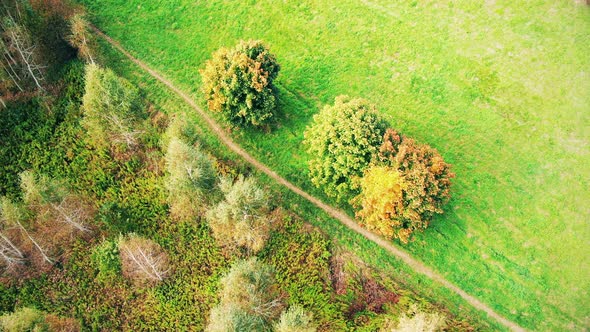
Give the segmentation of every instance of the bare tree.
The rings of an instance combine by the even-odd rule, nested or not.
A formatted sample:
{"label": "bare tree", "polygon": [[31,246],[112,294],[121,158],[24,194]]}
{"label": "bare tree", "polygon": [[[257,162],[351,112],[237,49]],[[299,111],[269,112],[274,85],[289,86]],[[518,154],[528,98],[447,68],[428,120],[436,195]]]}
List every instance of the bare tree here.
{"label": "bare tree", "polygon": [[2,55],[1,63],[4,70],[20,92],[26,90],[29,85],[34,85],[34,88],[44,91],[42,84],[44,77],[43,73],[46,68],[37,61],[38,57],[37,45],[33,42],[29,32],[24,26],[18,24],[10,10],[5,9],[3,17],[0,17],[0,32],[3,40],[0,43],[0,51]]}
{"label": "bare tree", "polygon": [[83,14],[75,14],[70,19],[70,34],[67,39],[70,44],[77,49],[80,57],[87,60],[90,64],[95,64],[96,50],[97,47],[96,42],[89,30],[89,24]]}
{"label": "bare tree", "polygon": [[124,276],[128,277],[135,283],[141,285],[146,284],[150,284],[164,280],[168,276],[170,269],[168,256],[157,243],[145,238],[140,237],[134,234],[131,234],[119,241],[119,250],[121,258],[121,264]]}
{"label": "bare tree", "polygon": [[89,208],[80,203],[79,200],[72,196],[68,196],[59,202],[59,204],[53,203],[50,204],[53,210],[53,211],[57,213],[57,219],[62,222],[72,227],[76,230],[83,232],[89,232],[92,230],[86,225],[86,221],[90,218]]}
{"label": "bare tree", "polygon": [[43,259],[45,261],[50,264],[53,264],[53,260],[48,256],[47,251],[47,250],[43,248],[27,230],[22,224],[20,221],[16,223],[18,227],[31,242],[38,251]]}
{"label": "bare tree", "polygon": [[[53,263],[52,259],[48,256],[47,252],[22,224],[24,217],[21,207],[4,197],[0,201],[0,214],[3,228],[6,229],[13,228],[19,230],[31,243],[39,252],[43,259],[45,261],[51,264]],[[20,250],[15,246],[13,242],[3,235],[2,240],[5,244],[8,250],[7,253],[18,254],[20,254],[20,258],[24,258],[24,256]]]}
{"label": "bare tree", "polygon": [[22,251],[7,237],[4,234],[0,233],[0,257],[6,270],[12,270],[18,265],[22,265],[25,261],[25,257]]}
{"label": "bare tree", "polygon": [[86,223],[91,218],[91,209],[89,205],[84,203],[82,199],[71,193],[70,189],[62,182],[54,179],[50,179],[42,175],[37,175],[29,171],[25,171],[20,174],[21,183],[24,199],[30,208],[40,213],[49,213],[53,219],[70,226],[75,230],[83,232],[89,232],[90,230]]}

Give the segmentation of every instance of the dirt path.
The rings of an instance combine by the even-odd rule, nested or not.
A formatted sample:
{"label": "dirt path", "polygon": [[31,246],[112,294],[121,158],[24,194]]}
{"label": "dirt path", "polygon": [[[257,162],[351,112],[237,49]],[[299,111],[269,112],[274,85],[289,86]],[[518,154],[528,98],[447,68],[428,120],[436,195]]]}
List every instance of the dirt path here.
{"label": "dirt path", "polygon": [[526,331],[521,327],[496,313],[488,306],[450,282],[441,275],[412,257],[406,252],[394,246],[387,240],[361,227],[350,217],[342,211],[324,203],[288,181],[249,154],[240,146],[231,139],[221,126],[217,123],[186,94],[175,86],[168,80],[129,53],[117,42],[93,26],[94,31],[133,62],[143,69],[178,95],[196,111],[224,144],[250,164],[276,181],[320,208],[352,230],[372,241],[407,264],[414,270],[441,284],[461,297],[474,307],[486,313],[492,318],[513,331]]}

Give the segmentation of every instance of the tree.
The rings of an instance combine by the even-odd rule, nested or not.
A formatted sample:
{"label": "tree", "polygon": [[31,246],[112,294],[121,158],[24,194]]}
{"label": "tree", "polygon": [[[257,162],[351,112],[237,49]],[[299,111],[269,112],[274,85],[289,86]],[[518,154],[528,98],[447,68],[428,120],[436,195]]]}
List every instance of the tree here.
{"label": "tree", "polygon": [[148,239],[140,237],[134,234],[130,234],[120,239],[119,244],[119,249],[121,260],[121,266],[124,276],[128,278],[137,285],[147,285],[159,282],[167,278],[170,271],[168,255],[162,249],[158,244]]}
{"label": "tree", "polygon": [[353,201],[355,205],[362,207],[357,213],[366,227],[386,236],[398,239],[406,244],[414,231],[426,229],[433,216],[443,212],[442,207],[450,197],[450,179],[455,176],[450,170],[450,165],[446,163],[436,150],[425,144],[418,144],[413,139],[402,136],[392,129],[388,129],[385,135],[374,165],[367,170],[363,178],[359,181],[361,192]]}
{"label": "tree", "polygon": [[20,243],[16,241],[20,240],[9,231],[19,225],[22,227],[20,223],[23,218],[23,214],[20,208],[5,197],[1,197],[0,200],[0,260],[0,266],[2,266],[6,272],[14,272],[24,263],[26,258],[23,249],[19,247]]}
{"label": "tree", "polygon": [[207,331],[248,331],[252,330],[261,331],[270,331],[272,321],[278,318],[284,306],[281,294],[278,289],[273,270],[270,266],[260,262],[254,257],[248,260],[235,263],[230,270],[221,280],[221,299],[219,305],[212,310]]}
{"label": "tree", "polygon": [[403,227],[403,221],[400,217],[405,212],[403,201],[403,191],[407,186],[401,174],[394,168],[382,166],[376,166],[368,169],[360,180],[361,193],[353,201],[353,205],[362,207],[356,214],[361,220],[366,228],[377,232],[388,237],[397,238],[406,241],[409,235],[407,228]]}
{"label": "tree", "polygon": [[397,325],[393,322],[389,321],[382,327],[380,331],[385,332],[429,332],[442,331],[446,326],[446,318],[441,314],[436,312],[432,313],[423,312],[414,304],[409,308],[408,312],[402,314]]}
{"label": "tree", "polygon": [[213,111],[222,112],[231,123],[241,126],[247,126],[251,125],[257,127],[263,126],[274,114],[276,106],[276,95],[273,82],[278,75],[280,68],[275,57],[261,41],[241,41],[234,49],[222,48],[213,54],[213,58],[206,63],[205,67],[201,72],[203,83],[202,89],[207,99],[209,109]]}
{"label": "tree", "polygon": [[14,15],[10,10],[5,10],[0,17],[0,53],[3,53],[0,63],[3,69],[11,81],[14,88],[21,92],[36,89],[43,90],[44,74],[45,67],[39,61],[40,56],[37,45],[32,38],[30,33],[26,27],[15,20]]}
{"label": "tree", "polygon": [[78,50],[78,56],[83,59],[92,64],[94,64],[97,57],[97,52],[98,46],[94,37],[90,31],[89,24],[86,18],[83,14],[78,13],[74,15],[69,19],[70,27],[70,33],[67,39],[70,45]]}
{"label": "tree", "polygon": [[216,174],[213,164],[209,157],[197,148],[187,144],[180,139],[173,137],[168,144],[166,156],[166,165],[169,175],[166,182],[166,187],[169,193],[168,200],[171,210],[172,216],[181,219],[190,219],[196,217],[199,212],[199,208],[204,206],[208,196],[210,196],[215,184]]}
{"label": "tree", "polygon": [[312,125],[305,131],[305,140],[310,156],[309,166],[312,183],[318,188],[322,188],[327,195],[341,201],[350,199],[359,192],[354,188],[353,179],[362,176],[363,172],[370,162],[377,154],[386,126],[385,122],[378,116],[373,105],[362,99],[353,99],[347,96],[340,96],[335,99],[335,104],[324,107],[319,113],[314,116]]}
{"label": "tree", "polygon": [[255,253],[262,249],[269,235],[270,226],[268,198],[265,192],[255,183],[254,179],[241,176],[234,182],[227,178],[222,178],[220,185],[220,189],[224,195],[224,199],[214,207],[207,212],[206,217],[213,232],[213,235],[220,244],[231,249],[238,247],[244,248],[249,252]]}
{"label": "tree", "polygon": [[141,120],[143,109],[139,92],[136,87],[126,80],[117,76],[109,69],[103,69],[92,63],[86,66],[86,74],[85,78],[86,84],[82,108],[84,112],[82,123],[93,143],[100,147],[106,147],[112,142],[123,143],[129,146],[137,145],[137,136],[142,132],[136,129],[137,123]]}
{"label": "tree", "polygon": [[71,227],[73,230],[83,232],[90,232],[90,227],[86,224],[92,215],[92,209],[89,204],[85,202],[71,191],[64,182],[54,179],[50,179],[43,175],[38,175],[30,171],[25,171],[20,174],[22,192],[24,201],[30,209],[36,211],[38,215],[47,215],[52,219]]}
{"label": "tree", "polygon": [[241,309],[237,305],[230,303],[231,304],[219,305],[211,309],[209,324],[206,329],[207,332],[230,332],[253,331],[269,331],[269,326],[262,317],[256,315],[252,315]]}
{"label": "tree", "polygon": [[[13,237],[18,239],[22,247],[24,240],[27,240],[41,257],[43,261],[49,264],[53,264],[53,260],[48,253],[49,250],[36,239],[35,234],[28,231],[24,224],[23,224],[27,216],[23,208],[19,205],[10,201],[10,200],[3,196],[0,202],[0,215],[4,232],[15,231]],[[23,260],[26,255],[22,253],[27,250],[20,251],[15,240],[10,241],[10,237],[3,234],[3,240],[7,245],[13,249],[13,253],[19,258]],[[10,260],[5,260],[7,269],[14,267],[14,264],[10,265]],[[16,260],[17,264],[20,260]]]}
{"label": "tree", "polygon": [[282,313],[280,317],[278,322],[275,324],[274,329],[275,332],[314,332],[318,329],[312,324],[312,314],[308,313],[300,306],[296,305],[292,305],[292,306]]}

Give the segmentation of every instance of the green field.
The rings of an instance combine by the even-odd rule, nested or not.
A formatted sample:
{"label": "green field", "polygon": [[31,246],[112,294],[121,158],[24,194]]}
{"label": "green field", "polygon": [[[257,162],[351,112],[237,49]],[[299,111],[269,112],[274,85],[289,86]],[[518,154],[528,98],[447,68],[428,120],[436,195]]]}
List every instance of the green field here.
{"label": "green field", "polygon": [[457,173],[452,199],[444,216],[435,220],[431,228],[405,247],[417,257],[444,274],[448,279],[524,327],[535,330],[585,330],[590,326],[590,269],[589,184],[590,156],[590,8],[568,1],[515,3],[487,1],[483,5],[467,1],[417,1],[389,4],[384,1],[292,1],[180,1],[125,1],[85,0],[99,28],[121,42],[123,46],[201,101],[199,69],[217,47],[234,45],[240,39],[257,38],[267,42],[283,67],[278,80],[282,117],[273,133],[241,132],[235,137],[262,161],[307,190],[319,195],[307,179],[306,154],[301,144],[304,129],[317,109],[341,94],[361,96],[375,103],[395,129],[437,148]]}

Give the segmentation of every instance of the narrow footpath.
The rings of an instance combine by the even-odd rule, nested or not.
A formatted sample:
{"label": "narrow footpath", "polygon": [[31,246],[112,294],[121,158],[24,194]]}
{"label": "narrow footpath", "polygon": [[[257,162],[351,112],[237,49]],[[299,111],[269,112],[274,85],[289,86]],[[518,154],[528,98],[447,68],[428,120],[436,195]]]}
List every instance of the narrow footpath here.
{"label": "narrow footpath", "polygon": [[228,135],[220,125],[216,122],[185,93],[176,87],[168,80],[129,53],[116,41],[105,34],[96,27],[92,26],[93,30],[115,48],[132,61],[179,96],[196,111],[224,144],[250,164],[285,187],[309,201],[352,230],[370,240],[401,260],[417,272],[422,274],[444,286],[461,297],[475,308],[484,312],[501,324],[514,331],[526,331],[522,327],[498,314],[485,304],[447,280],[441,275],[414,258],[404,251],[396,247],[389,241],[359,226],[350,216],[338,209],[326,204],[288,181],[249,154]]}

